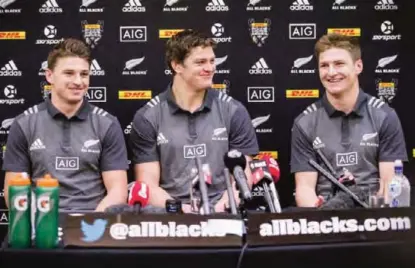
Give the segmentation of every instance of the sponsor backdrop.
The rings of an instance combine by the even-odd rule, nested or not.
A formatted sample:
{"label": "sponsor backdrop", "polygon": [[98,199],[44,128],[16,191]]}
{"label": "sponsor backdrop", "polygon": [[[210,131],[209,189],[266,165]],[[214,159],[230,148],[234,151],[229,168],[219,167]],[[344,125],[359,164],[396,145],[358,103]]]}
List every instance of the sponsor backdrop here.
{"label": "sponsor backdrop", "polygon": [[[51,89],[44,77],[47,55],[52,46],[66,37],[75,37],[85,40],[93,50],[91,86],[87,94],[90,101],[118,117],[127,138],[131,128],[130,124],[135,111],[166,88],[171,76],[164,62],[164,44],[169,37],[182,29],[196,28],[211,34],[219,44],[216,51],[217,61],[217,73],[214,79],[214,88],[227,93],[247,106],[256,130],[262,154],[270,154],[279,161],[282,172],[282,179],[277,185],[283,207],[293,203],[294,180],[289,173],[289,146],[291,126],[294,118],[324,93],[319,81],[313,49],[316,39],[328,32],[338,32],[359,37],[363,48],[364,71],[361,77],[362,87],[368,92],[385,100],[395,107],[401,119],[405,133],[408,153],[412,159],[415,142],[410,109],[413,104],[412,81],[409,75],[414,60],[411,23],[404,21],[414,7],[413,1],[395,0],[286,0],[282,1],[264,0],[35,0],[0,0],[0,148],[4,153],[9,128],[14,117],[30,106],[42,101]],[[7,229],[7,213],[4,201],[0,199],[0,235]],[[414,168],[411,161],[405,171],[410,179]],[[261,195],[261,189],[254,189],[254,195]]]}

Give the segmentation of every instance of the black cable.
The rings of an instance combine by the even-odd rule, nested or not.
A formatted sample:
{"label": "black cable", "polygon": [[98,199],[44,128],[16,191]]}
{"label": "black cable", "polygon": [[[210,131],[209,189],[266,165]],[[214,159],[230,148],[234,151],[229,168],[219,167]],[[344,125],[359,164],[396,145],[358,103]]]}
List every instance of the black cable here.
{"label": "black cable", "polygon": [[241,264],[244,254],[245,251],[248,245],[248,242],[246,242],[243,247],[242,246],[241,252],[239,256],[236,268],[240,268]]}

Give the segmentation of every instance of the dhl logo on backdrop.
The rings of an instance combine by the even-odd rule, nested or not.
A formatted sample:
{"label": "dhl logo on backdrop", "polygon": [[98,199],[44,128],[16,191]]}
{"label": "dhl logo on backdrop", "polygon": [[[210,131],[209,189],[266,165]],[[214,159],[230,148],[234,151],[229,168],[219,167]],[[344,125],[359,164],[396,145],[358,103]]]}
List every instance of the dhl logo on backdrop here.
{"label": "dhl logo on backdrop", "polygon": [[256,159],[260,159],[266,156],[267,156],[274,159],[278,159],[278,151],[260,151],[258,155],[253,158]]}
{"label": "dhl logo on backdrop", "polygon": [[381,82],[377,85],[379,85],[379,88],[393,88],[395,87],[395,83],[393,82]]}
{"label": "dhl logo on backdrop", "polygon": [[184,30],[185,29],[159,29],[159,38],[170,38],[180,32]]}
{"label": "dhl logo on backdrop", "polygon": [[100,29],[101,27],[101,25],[99,24],[85,24],[84,27],[84,29]]}
{"label": "dhl logo on backdrop", "polygon": [[225,90],[227,88],[226,84],[212,84],[211,88],[217,90]]}
{"label": "dhl logo on backdrop", "polygon": [[48,84],[47,84],[45,85],[44,86],[44,91],[50,92],[52,88],[52,86]]}
{"label": "dhl logo on backdrop", "polygon": [[327,33],[330,34],[334,33],[349,36],[361,36],[361,29],[359,28],[328,28]]}
{"label": "dhl logo on backdrop", "polygon": [[26,32],[24,31],[3,31],[1,32],[0,33],[0,40],[22,40],[26,39]]}
{"label": "dhl logo on backdrop", "polygon": [[287,89],[286,92],[286,98],[318,98],[319,96],[319,90],[317,89]]}
{"label": "dhl logo on backdrop", "polygon": [[118,98],[121,99],[151,99],[152,97],[152,91],[148,90],[141,91],[127,90],[122,90],[118,92]]}

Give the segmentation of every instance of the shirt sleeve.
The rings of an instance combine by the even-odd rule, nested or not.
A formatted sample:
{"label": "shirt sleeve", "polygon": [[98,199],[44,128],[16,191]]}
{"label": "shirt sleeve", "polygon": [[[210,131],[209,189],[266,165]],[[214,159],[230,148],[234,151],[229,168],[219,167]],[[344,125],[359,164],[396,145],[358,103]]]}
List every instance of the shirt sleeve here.
{"label": "shirt sleeve", "polygon": [[229,140],[229,149],[237,149],[245,155],[256,155],[259,153],[259,149],[256,135],[255,130],[252,124],[251,119],[248,112],[245,107],[240,103],[236,111],[231,118]]}
{"label": "shirt sleeve", "polygon": [[300,172],[315,172],[315,169],[307,162],[311,159],[317,162],[317,157],[312,145],[312,144],[304,132],[298,124],[299,123],[294,123],[292,130],[291,143],[291,162],[290,160],[291,168],[291,173]]}
{"label": "shirt sleeve", "polygon": [[124,136],[120,125],[118,120],[114,120],[107,132],[102,143],[102,147],[101,160],[100,165],[101,171],[124,170],[128,170],[128,164],[127,153]]}
{"label": "shirt sleeve", "polygon": [[129,138],[129,143],[132,155],[132,164],[138,164],[148,162],[159,161],[159,156],[157,148],[157,134],[155,129],[149,120],[144,117],[141,112],[137,112],[133,120],[132,125],[132,129]]}
{"label": "shirt sleeve", "polygon": [[392,162],[398,159],[404,161],[408,161],[405,140],[400,121],[394,109],[391,110],[386,117],[383,122],[379,132],[379,162]]}
{"label": "shirt sleeve", "polygon": [[28,142],[20,126],[16,120],[15,120],[10,129],[8,136],[5,150],[3,163],[2,169],[9,172],[24,172],[31,173],[31,163],[30,159]]}

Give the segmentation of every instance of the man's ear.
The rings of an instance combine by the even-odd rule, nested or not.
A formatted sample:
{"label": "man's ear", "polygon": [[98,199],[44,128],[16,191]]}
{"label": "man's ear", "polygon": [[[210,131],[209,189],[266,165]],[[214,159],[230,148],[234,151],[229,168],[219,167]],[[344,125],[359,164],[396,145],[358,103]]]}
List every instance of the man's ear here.
{"label": "man's ear", "polygon": [[182,63],[179,63],[175,61],[172,61],[171,64],[172,68],[175,72],[177,75],[177,73],[181,73],[183,69],[183,67]]}
{"label": "man's ear", "polygon": [[359,74],[363,71],[363,63],[362,59],[358,59],[357,61],[356,59],[355,65],[356,73]]}
{"label": "man's ear", "polygon": [[49,84],[53,84],[53,72],[52,70],[48,68],[48,69],[45,70],[45,75],[46,79]]}

